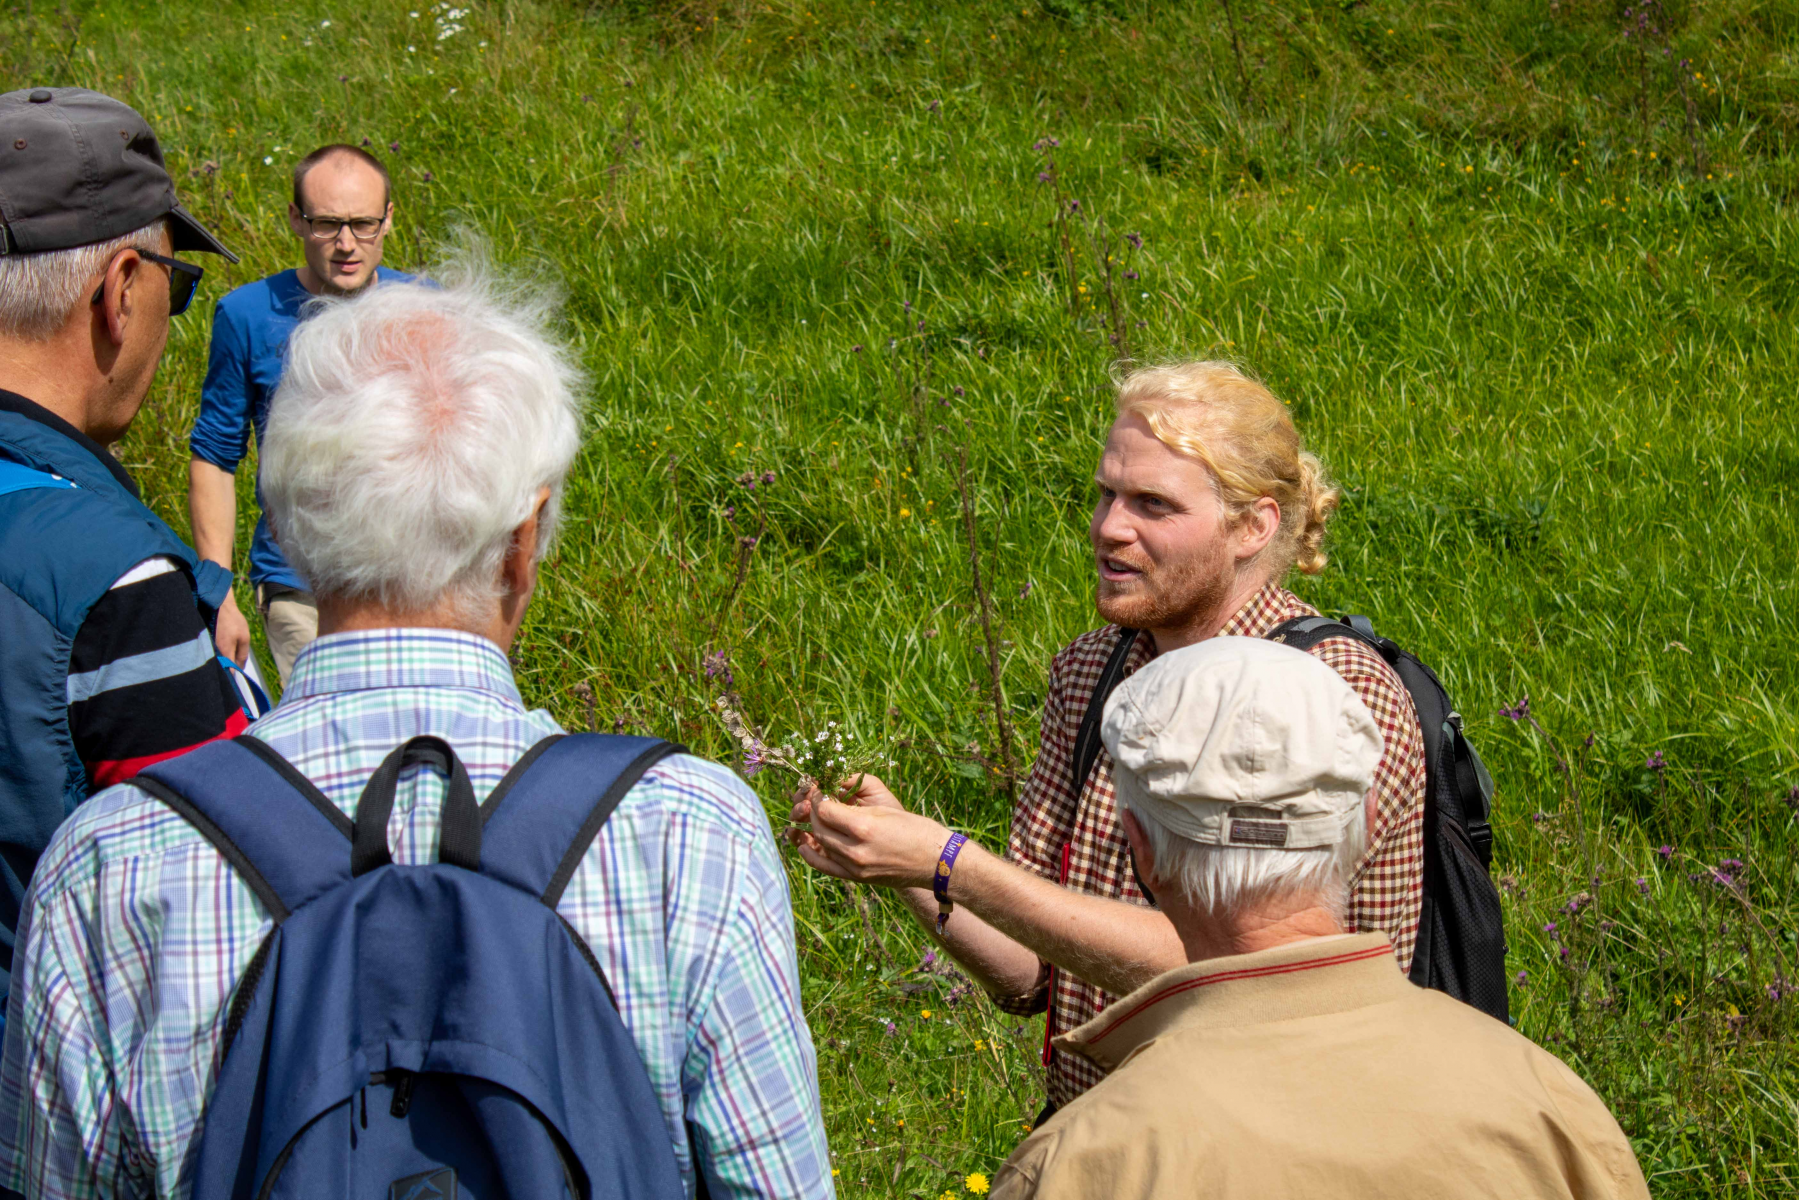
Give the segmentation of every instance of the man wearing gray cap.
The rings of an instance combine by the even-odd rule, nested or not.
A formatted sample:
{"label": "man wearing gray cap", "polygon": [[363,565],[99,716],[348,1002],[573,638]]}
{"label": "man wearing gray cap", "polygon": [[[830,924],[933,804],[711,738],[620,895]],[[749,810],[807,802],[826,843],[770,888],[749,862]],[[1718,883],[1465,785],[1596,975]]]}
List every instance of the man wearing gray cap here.
{"label": "man wearing gray cap", "polygon": [[180,205],[153,132],[130,106],[83,88],[40,88],[0,94],[0,995],[9,988],[15,934],[34,865],[61,821],[93,790],[133,776],[141,767],[242,729],[247,722],[232,681],[215,658],[209,625],[231,583],[228,572],[204,563],[139,499],[135,483],[107,448],[124,436],[145,398],[167,341],[170,317],[186,310],[203,271],[174,255],[194,250],[236,259]]}
{"label": "man wearing gray cap", "polygon": [[996,1177],[993,1200],[1211,1197],[1648,1197],[1629,1142],[1601,1100],[1566,1066],[1507,1026],[1444,994],[1415,986],[1394,970],[1387,935],[1344,933],[1350,879],[1365,845],[1383,739],[1372,713],[1340,675],[1311,655],[1264,639],[1223,636],[1159,656],[1119,687],[1106,705],[1101,737],[1114,758],[1122,818],[1136,868],[1180,937],[1189,964],[1161,975],[1056,1041],[1110,1074],[1055,1114],[1017,1149]]}

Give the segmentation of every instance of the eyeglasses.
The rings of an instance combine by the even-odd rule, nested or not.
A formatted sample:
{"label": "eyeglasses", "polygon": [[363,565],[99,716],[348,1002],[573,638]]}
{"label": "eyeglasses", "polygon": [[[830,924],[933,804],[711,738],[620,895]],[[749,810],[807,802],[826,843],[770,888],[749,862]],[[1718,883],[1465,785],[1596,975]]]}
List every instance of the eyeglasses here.
{"label": "eyeglasses", "polygon": [[[174,316],[182,314],[189,306],[205,271],[202,267],[138,249],[141,258],[164,265],[170,269],[169,280],[169,315]],[[104,296],[104,279],[91,298],[90,304],[99,304]]]}
{"label": "eyeglasses", "polygon": [[302,215],[301,219],[308,225],[312,238],[322,241],[335,241],[346,224],[356,240],[366,242],[375,240],[380,234],[385,222],[385,217],[368,217],[347,219],[324,217],[313,217]]}

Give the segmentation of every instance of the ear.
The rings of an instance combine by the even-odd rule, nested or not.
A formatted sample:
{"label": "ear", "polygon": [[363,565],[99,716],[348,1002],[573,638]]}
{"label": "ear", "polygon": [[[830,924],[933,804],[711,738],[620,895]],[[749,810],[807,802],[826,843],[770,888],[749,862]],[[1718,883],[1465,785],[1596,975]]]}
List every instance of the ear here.
{"label": "ear", "polygon": [[1249,560],[1260,554],[1274,539],[1280,530],[1281,514],[1279,503],[1270,496],[1261,496],[1239,517],[1235,531],[1236,546],[1234,554],[1240,563]]}
{"label": "ear", "polygon": [[288,206],[288,218],[291,230],[295,236],[303,240],[309,236],[309,232],[300,209],[291,201]]}
{"label": "ear", "polygon": [[1121,821],[1139,873],[1159,897],[1163,891],[1163,881],[1158,877],[1153,846],[1141,824],[1129,808],[1121,807]]}
{"label": "ear", "polygon": [[534,588],[538,557],[537,552],[542,532],[542,526],[551,492],[549,488],[539,488],[531,515],[516,528],[502,566],[503,583],[508,594],[515,597],[527,597]]}
{"label": "ear", "polygon": [[98,313],[103,323],[106,337],[115,347],[124,345],[127,328],[133,316],[139,313],[143,298],[138,287],[146,275],[144,259],[134,250],[128,249],[116,255],[107,266],[100,283]]}

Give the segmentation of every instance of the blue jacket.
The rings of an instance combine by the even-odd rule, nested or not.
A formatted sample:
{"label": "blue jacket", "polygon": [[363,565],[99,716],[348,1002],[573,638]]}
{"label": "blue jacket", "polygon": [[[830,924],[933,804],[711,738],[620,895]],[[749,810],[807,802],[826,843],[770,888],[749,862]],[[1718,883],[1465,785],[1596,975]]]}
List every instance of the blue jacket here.
{"label": "blue jacket", "polygon": [[[219,300],[215,310],[208,371],[201,387],[200,409],[190,436],[191,455],[233,474],[245,454],[252,428],[260,447],[266,427],[270,402],[284,372],[287,341],[314,296],[300,283],[297,271],[290,269],[236,288]],[[253,584],[306,591],[309,586],[287,561],[271,533],[265,510],[259,514],[248,557],[248,576]],[[378,266],[375,285],[412,282],[414,275]],[[264,508],[259,482],[255,500],[260,511]]]}
{"label": "blue jacket", "polygon": [[67,677],[73,643],[90,610],[128,569],[154,556],[166,555],[184,567],[209,628],[232,580],[217,564],[198,562],[192,550],[140,500],[129,476],[98,446],[73,429],[28,416],[10,393],[0,392],[0,997],[8,990],[18,915],[34,866],[60,824],[87,795],[86,773],[69,730]]}

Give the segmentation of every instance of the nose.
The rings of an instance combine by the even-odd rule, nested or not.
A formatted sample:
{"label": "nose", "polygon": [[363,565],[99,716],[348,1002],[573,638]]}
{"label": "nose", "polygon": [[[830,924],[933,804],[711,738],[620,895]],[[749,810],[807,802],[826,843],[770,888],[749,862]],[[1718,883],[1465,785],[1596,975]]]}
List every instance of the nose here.
{"label": "nose", "polygon": [[333,244],[336,248],[347,251],[355,248],[356,240],[349,224],[340,226]]}
{"label": "nose", "polygon": [[1092,540],[1095,546],[1120,545],[1134,541],[1134,528],[1129,518],[1128,506],[1117,496],[1109,498],[1101,498],[1096,507],[1091,527]]}

